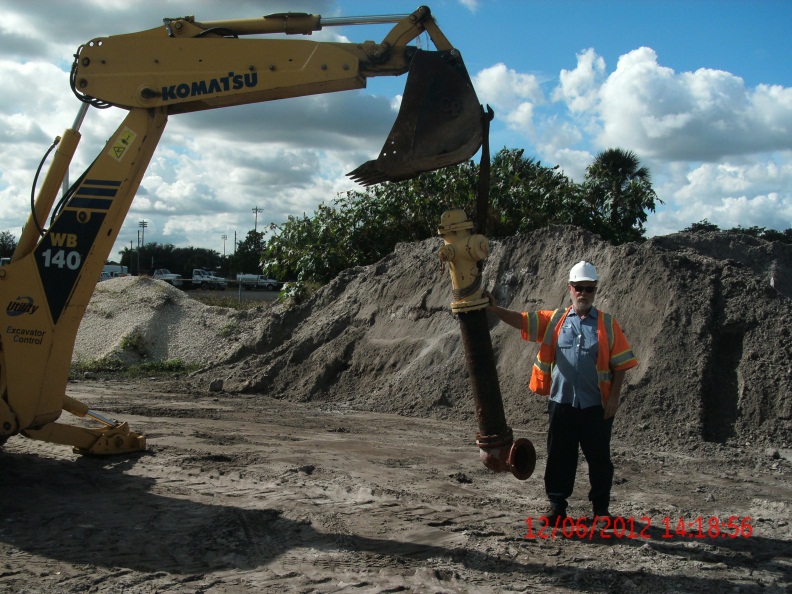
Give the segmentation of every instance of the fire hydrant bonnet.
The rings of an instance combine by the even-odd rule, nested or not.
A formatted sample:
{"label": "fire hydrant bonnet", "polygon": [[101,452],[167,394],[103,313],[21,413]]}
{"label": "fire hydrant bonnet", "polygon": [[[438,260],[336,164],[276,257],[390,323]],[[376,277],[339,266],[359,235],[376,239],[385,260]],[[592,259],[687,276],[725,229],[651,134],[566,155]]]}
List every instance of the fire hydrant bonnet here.
{"label": "fire hydrant bonnet", "polygon": [[444,235],[453,232],[473,229],[473,222],[468,219],[464,210],[458,209],[451,209],[441,214],[441,221],[438,230],[438,235]]}
{"label": "fire hydrant bonnet", "polygon": [[587,281],[596,282],[598,281],[598,276],[597,271],[594,265],[586,261],[581,261],[571,268],[569,275],[569,282]]}

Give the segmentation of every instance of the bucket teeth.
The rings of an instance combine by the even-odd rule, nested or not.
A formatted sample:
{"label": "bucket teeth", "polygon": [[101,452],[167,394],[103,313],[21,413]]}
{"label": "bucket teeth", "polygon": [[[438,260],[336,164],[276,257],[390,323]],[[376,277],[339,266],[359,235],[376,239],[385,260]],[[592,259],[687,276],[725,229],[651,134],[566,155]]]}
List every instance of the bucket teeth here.
{"label": "bucket teeth", "polygon": [[482,144],[482,110],[461,57],[456,50],[437,52],[417,50],[411,62],[401,108],[379,157],[363,164],[347,175],[359,184],[367,186],[388,181],[400,181],[412,178],[421,173],[464,162],[474,156]]}

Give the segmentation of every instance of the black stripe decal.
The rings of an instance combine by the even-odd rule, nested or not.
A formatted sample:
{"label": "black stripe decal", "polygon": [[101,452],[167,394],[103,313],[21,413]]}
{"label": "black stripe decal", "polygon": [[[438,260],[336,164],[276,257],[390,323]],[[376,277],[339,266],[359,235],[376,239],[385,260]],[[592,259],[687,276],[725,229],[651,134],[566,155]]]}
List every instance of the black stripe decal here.
{"label": "black stripe decal", "polygon": [[108,210],[112,204],[112,200],[108,200],[93,198],[88,198],[74,197],[69,202],[67,206],[69,208],[95,209],[104,210]]}
{"label": "black stripe decal", "polygon": [[83,182],[87,185],[102,185],[119,187],[122,183],[120,181],[108,180],[100,180],[90,179]]}
{"label": "black stripe decal", "polygon": [[83,184],[75,193],[75,195],[82,196],[101,196],[114,197],[117,193],[118,189],[106,188],[102,188],[86,187]]}

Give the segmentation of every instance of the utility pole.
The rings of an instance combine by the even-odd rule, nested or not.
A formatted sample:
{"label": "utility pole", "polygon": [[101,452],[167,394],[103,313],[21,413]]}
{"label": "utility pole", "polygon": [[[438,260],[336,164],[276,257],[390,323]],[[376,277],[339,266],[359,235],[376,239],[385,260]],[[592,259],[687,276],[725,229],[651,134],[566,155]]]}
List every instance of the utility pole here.
{"label": "utility pole", "polygon": [[256,233],[257,231],[257,217],[258,213],[264,211],[257,206],[252,209],[255,215],[254,230]]}
{"label": "utility pole", "polygon": [[141,244],[139,249],[137,258],[138,262],[138,276],[141,273],[140,268],[140,252],[144,251],[145,245],[145,229],[148,224],[146,220],[139,220],[139,226],[141,230]]}

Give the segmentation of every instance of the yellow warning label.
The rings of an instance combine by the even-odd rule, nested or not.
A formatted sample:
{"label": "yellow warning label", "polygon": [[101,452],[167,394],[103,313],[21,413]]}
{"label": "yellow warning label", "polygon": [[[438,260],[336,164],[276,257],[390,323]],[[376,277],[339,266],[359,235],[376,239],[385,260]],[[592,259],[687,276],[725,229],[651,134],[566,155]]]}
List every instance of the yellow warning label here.
{"label": "yellow warning label", "polygon": [[110,156],[120,162],[123,158],[127,151],[131,146],[138,135],[129,128],[125,127],[112,146],[109,152]]}

